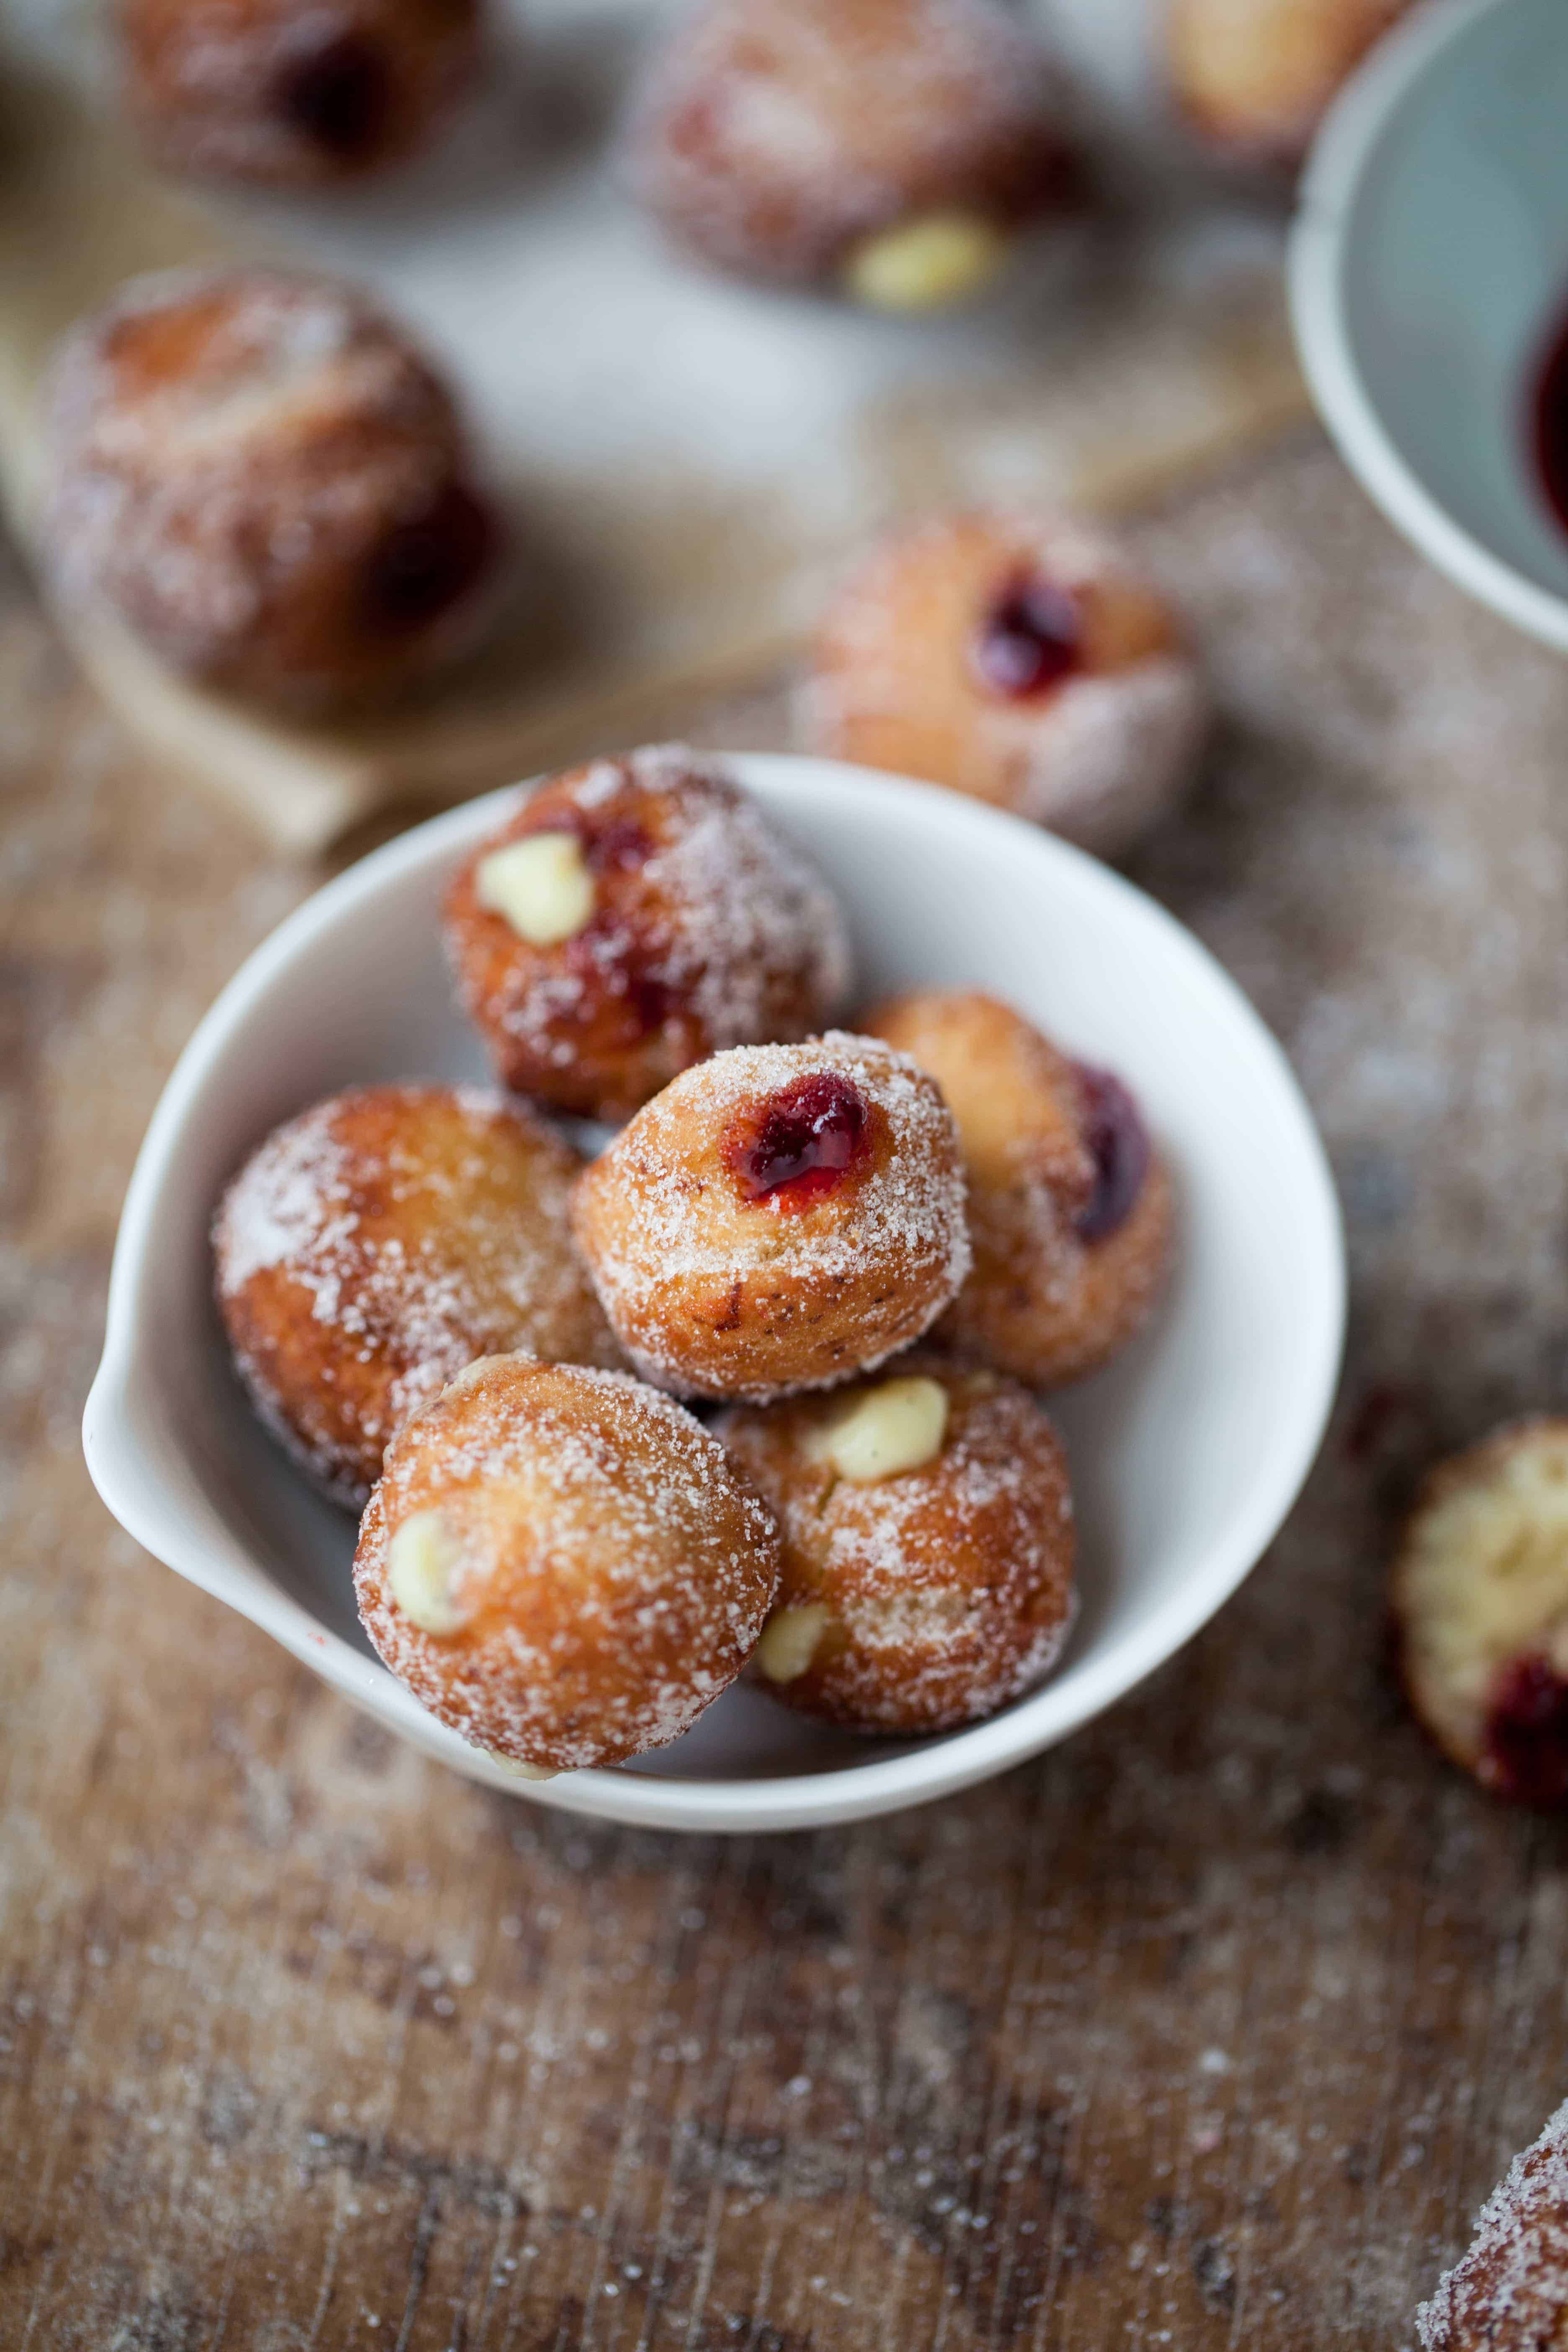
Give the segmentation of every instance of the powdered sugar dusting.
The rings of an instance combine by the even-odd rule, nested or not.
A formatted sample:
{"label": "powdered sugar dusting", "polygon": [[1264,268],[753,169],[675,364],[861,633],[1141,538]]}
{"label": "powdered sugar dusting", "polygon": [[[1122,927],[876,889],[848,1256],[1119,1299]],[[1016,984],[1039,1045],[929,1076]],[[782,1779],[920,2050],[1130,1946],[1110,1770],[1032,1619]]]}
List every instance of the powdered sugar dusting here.
{"label": "powdered sugar dusting", "polygon": [[1470,2346],[1542,2347],[1559,2342],[1568,2307],[1568,2106],[1567,2101],[1553,2114],[1538,2140],[1513,2159],[1505,2177],[1477,2217],[1475,2238],[1468,2252],[1416,2314],[1417,2329],[1426,2352],[1460,2352]]}
{"label": "powdered sugar dusting", "polygon": [[[395,1440],[363,1527],[354,1573],[363,1617],[380,1654],[425,1705],[469,1741],[517,1759],[560,1769],[616,1761],[675,1740],[737,1675],[758,1637],[777,1583],[777,1531],[764,1505],[735,1475],[721,1446],[681,1405],[623,1374],[499,1359],[471,1370]],[[385,1561],[390,1531],[416,1511],[437,1507],[458,1548],[459,1593],[472,1612],[469,1629],[457,1641],[425,1634],[389,1599]]]}
{"label": "powdered sugar dusting", "polygon": [[[664,1129],[690,1111],[710,1130],[720,1129],[751,1103],[821,1067],[847,1074],[888,1117],[896,1147],[857,1195],[855,1217],[847,1223],[810,1217],[792,1221],[787,1230],[791,1260],[826,1276],[855,1270],[867,1252],[885,1249],[922,1255],[940,1245],[947,1281],[961,1285],[970,1263],[963,1181],[933,1149],[949,1130],[941,1097],[908,1057],[848,1033],[831,1030],[804,1045],[738,1047],[687,1074],[663,1094],[646,1134]],[[730,1231],[715,1235],[680,1168],[637,1153],[635,1213],[621,1246],[609,1253],[597,1270],[611,1287],[636,1281],[639,1266],[656,1265],[667,1274],[706,1273],[728,1267],[732,1256]],[[754,1264],[776,1255],[781,1226],[758,1220],[750,1228]],[[605,1158],[616,1158],[620,1138]]]}

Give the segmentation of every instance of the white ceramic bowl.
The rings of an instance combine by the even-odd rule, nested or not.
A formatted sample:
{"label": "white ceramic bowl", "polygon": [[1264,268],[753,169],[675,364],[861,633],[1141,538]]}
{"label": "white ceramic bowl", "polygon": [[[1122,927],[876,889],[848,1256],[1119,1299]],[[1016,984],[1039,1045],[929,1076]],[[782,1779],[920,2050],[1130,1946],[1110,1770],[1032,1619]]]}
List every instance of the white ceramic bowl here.
{"label": "white ceramic bowl", "polygon": [[[838,887],[853,923],[860,984],[869,995],[912,984],[979,985],[1010,999],[1076,1050],[1128,1076],[1174,1163],[1182,1200],[1181,1274],[1153,1330],[1113,1369],[1060,1402],[1081,1516],[1083,1607],[1066,1660],[1047,1684],[985,1724],[926,1742],[869,1743],[815,1727],[749,1687],[732,1689],[674,1747],[617,1771],[581,1771],[526,1791],[532,1801],[610,1819],[693,1830],[788,1828],[855,1819],[939,1796],[1016,1763],[1087,1722],[1170,1656],[1236,1589],[1279,1525],[1315,1453],[1337,1378],[1345,1284],[1337,1204],[1314,1127],[1282,1055],[1234,985],[1173,919],[1113,873],[1051,836],[950,793],[822,761],[745,755],[732,766]],[[86,1460],[105,1503],[133,1537],[181,1573],[240,1611],[381,1721],[472,1777],[519,1793],[519,1784],[426,1714],[374,1657],[357,1626],[350,1582],[353,1522],[310,1491],[254,1421],[229,1370],[211,1298],[208,1222],[224,1180],[276,1121],[349,1083],[405,1076],[481,1076],[479,1044],[453,1009],[437,937],[437,908],[447,876],[513,799],[509,793],[468,804],[399,838],[320,891],[250,957],[194,1034],[159,1104],[133,1175],[115,1253],[105,1351],[84,1418]]]}
{"label": "white ceramic bowl", "polygon": [[1545,504],[1535,477],[1525,417],[1543,346],[1568,310],[1568,8],[1563,0],[1440,0],[1415,12],[1378,47],[1335,103],[1314,146],[1291,238],[1289,281],[1298,346],[1319,409],[1348,464],[1392,521],[1454,581],[1528,633],[1568,647],[1568,535]]}

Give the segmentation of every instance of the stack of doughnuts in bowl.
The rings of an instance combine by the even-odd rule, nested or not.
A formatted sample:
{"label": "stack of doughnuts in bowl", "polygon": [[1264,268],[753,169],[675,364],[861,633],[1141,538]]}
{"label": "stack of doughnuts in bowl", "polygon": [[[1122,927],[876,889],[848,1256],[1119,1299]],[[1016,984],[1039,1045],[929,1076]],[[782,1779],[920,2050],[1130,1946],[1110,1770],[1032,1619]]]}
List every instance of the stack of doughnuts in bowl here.
{"label": "stack of doughnuts in bowl", "polygon": [[213,1227],[219,1314],[246,1393],[305,1477],[362,1516],[353,1573],[362,1622],[379,1654],[422,1706],[471,1745],[525,1775],[619,1763],[678,1738],[742,1673],[785,1705],[856,1733],[930,1734],[978,1721],[1040,1681],[1059,1655],[1075,1612],[1075,1527],[1067,1457],[1039,1394],[1099,1367],[1130,1341],[1156,1307],[1174,1246],[1171,1181],[1134,1098],[1118,1076],[1079,1063],[997,999],[967,990],[913,992],[857,1008],[845,913],[812,865],[717,761],[660,746],[583,766],[532,788],[458,866],[445,893],[445,950],[460,1006],[483,1041],[498,1084],[361,1086],[317,1103],[272,1131],[228,1181]]}

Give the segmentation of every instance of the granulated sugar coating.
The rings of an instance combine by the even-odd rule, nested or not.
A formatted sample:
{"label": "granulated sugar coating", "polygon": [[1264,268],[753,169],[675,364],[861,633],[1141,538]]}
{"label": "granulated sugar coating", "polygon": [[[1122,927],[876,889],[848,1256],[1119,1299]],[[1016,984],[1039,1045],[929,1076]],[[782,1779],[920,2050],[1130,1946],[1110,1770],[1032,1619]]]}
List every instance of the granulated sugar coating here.
{"label": "granulated sugar coating", "polygon": [[[834,1031],[803,1045],[737,1048],[686,1073],[647,1105],[577,1182],[572,1225],[612,1325],[639,1370],[676,1391],[757,1401],[837,1383],[875,1365],[921,1336],[956,1294],[971,1265],[963,1175],[954,1125],[935,1083],[881,1041]],[[865,1145],[859,1157],[755,1195],[738,1176],[736,1155],[776,1108],[800,1099],[803,1087],[824,1077],[844,1087]],[[799,1181],[811,1181],[809,1196],[794,1198]]]}
{"label": "granulated sugar coating", "polygon": [[929,992],[891,999],[866,1013],[867,1025],[908,1054],[938,1080],[954,1114],[965,1159],[973,1269],[942,1328],[942,1336],[1037,1388],[1055,1387],[1083,1377],[1106,1363],[1144,1327],[1168,1283],[1174,1250],[1175,1202],[1173,1182],[1131,1095],[1110,1075],[1079,1066],[1006,1004],[975,992]]}
{"label": "granulated sugar coating", "polygon": [[166,171],[281,185],[332,184],[368,173],[416,150],[441,121],[473,71],[478,47],[479,0],[352,0],[352,5],[299,6],[299,0],[228,0],[228,5],[191,7],[183,0],[123,0],[116,12],[127,105],[150,152]]}
{"label": "granulated sugar coating", "polygon": [[[613,1763],[675,1740],[739,1674],[761,1631],[778,1582],[778,1535],[769,1511],[732,1470],[721,1447],[682,1406],[627,1376],[501,1357],[473,1365],[395,1438],[363,1523],[353,1571],[361,1613],[375,1649],[417,1699],[468,1742],[545,1771]],[[444,1633],[424,1631],[394,1596],[398,1535],[414,1518],[436,1550]]]}
{"label": "granulated sugar coating", "polygon": [[614,1365],[619,1354],[573,1252],[566,1229],[566,1199],[579,1162],[557,1134],[497,1093],[483,1088],[394,1086],[359,1089],[324,1102],[275,1131],[230,1184],[214,1225],[218,1303],[239,1372],[263,1418],[314,1477],[339,1499],[357,1508],[379,1474],[384,1446],[395,1429],[477,1356],[521,1349],[553,1360]]}
{"label": "granulated sugar coating", "polygon": [[1425,2352],[1550,2352],[1568,2340],[1568,2105],[1566,2101],[1551,2118],[1537,2142],[1514,2158],[1506,2176],[1477,2217],[1476,2235],[1468,2251],[1415,2315]]}
{"label": "granulated sugar coating", "polygon": [[[813,674],[803,694],[803,718],[813,746],[823,752],[931,780],[1016,812],[1102,856],[1119,855],[1173,810],[1193,779],[1208,719],[1208,692],[1170,608],[1128,556],[1104,533],[1068,515],[992,509],[939,518],[881,545],[853,574],[830,607],[816,638]],[[1051,596],[1070,635],[1047,684],[1009,692],[986,678],[981,658],[984,630],[1002,602],[1035,593]]]}
{"label": "granulated sugar coating", "polygon": [[[833,1016],[849,986],[849,952],[843,916],[828,887],[716,761],[668,744],[596,761],[546,782],[462,867],[447,897],[446,940],[462,999],[507,1083],[582,1116],[624,1117],[689,1065],[729,1045],[805,1036]],[[481,897],[479,874],[497,849],[542,832],[574,834],[592,884],[592,913],[579,930],[549,945],[531,944]]]}
{"label": "granulated sugar coating", "polygon": [[671,37],[645,89],[631,136],[631,181],[669,235],[719,267],[766,279],[807,281],[834,275],[855,243],[914,214],[964,212],[1004,228],[1048,205],[1059,189],[1063,154],[1057,81],[1041,46],[994,0],[711,0]]}
{"label": "granulated sugar coating", "polygon": [[260,700],[307,707],[395,694],[468,645],[483,616],[503,537],[499,519],[475,485],[464,424],[451,392],[405,331],[355,288],[304,272],[240,268],[155,273],[134,279],[65,339],[50,375],[45,556],[58,593],[77,609],[110,607],[174,669]]}
{"label": "granulated sugar coating", "polygon": [[1073,1507],[1064,1452],[1044,1411],[1022,1387],[996,1374],[919,1350],[889,1367],[888,1379],[910,1375],[941,1382],[949,1402],[941,1452],[922,1465],[863,1485],[837,1475],[821,1444],[835,1423],[881,1384],[869,1381],[828,1399],[731,1411],[718,1426],[733,1459],[776,1512],[784,1541],[778,1611],[821,1611],[807,1664],[763,1685],[791,1705],[853,1728],[895,1733],[927,1733],[981,1719],[1039,1681],[1058,1659],[1075,1611]]}

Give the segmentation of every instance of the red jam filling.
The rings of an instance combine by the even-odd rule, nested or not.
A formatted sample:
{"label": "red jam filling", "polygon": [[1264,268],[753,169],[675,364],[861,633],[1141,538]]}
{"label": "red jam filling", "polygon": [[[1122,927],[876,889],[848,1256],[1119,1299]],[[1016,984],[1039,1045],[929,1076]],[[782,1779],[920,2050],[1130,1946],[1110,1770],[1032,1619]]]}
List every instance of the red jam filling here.
{"label": "red jam filling", "polygon": [[391,108],[391,80],[382,49],[362,32],[345,31],[288,67],[274,89],[274,106],[294,131],[337,161],[349,163],[373,152],[383,134]]}
{"label": "red jam filling", "polygon": [[1555,333],[1536,375],[1530,420],[1536,467],[1546,498],[1558,521],[1568,529],[1568,323],[1564,323]]}
{"label": "red jam filling", "polygon": [[597,871],[632,870],[643,864],[652,853],[654,844],[648,833],[633,819],[617,819],[596,827],[585,820],[581,825],[584,856],[590,867]]}
{"label": "red jam filling", "polygon": [[[666,975],[667,951],[657,930],[650,938],[635,904],[629,908],[612,895],[610,903],[599,905],[584,929],[562,945],[559,952],[567,968],[582,975],[587,1010],[575,1025],[595,1026],[613,1019],[615,1037],[623,1046],[655,1034],[681,1010],[681,994]],[[633,872],[650,857],[658,845],[652,835],[635,819],[549,801],[533,813],[527,832],[572,832],[577,836],[585,865],[596,875]],[[555,1017],[561,1025],[572,1025],[573,1017],[562,1013]]]}
{"label": "red jam filling", "polygon": [[651,1035],[663,1026],[676,1007],[677,994],[666,981],[634,970],[627,978],[626,1002],[640,1034]]}
{"label": "red jam filling", "polygon": [[841,1074],[824,1071],[804,1075],[736,1123],[724,1147],[724,1160],[745,1200],[793,1213],[811,1206],[831,1192],[871,1148],[868,1107],[858,1086]]}
{"label": "red jam filling", "polygon": [[489,511],[472,493],[458,484],[450,484],[423,515],[396,524],[384,535],[372,556],[364,579],[365,616],[372,630],[394,635],[415,632],[434,622],[468,593],[489,567],[497,550],[496,526]]}
{"label": "red jam filling", "polygon": [[1139,1108],[1128,1088],[1111,1074],[1079,1064],[1076,1066],[1083,1100],[1085,1140],[1096,1164],[1095,1191],[1075,1222],[1079,1237],[1089,1244],[1105,1241],[1123,1225],[1139,1198],[1151,1161],[1151,1143]]}
{"label": "red jam filling", "polygon": [[1074,597],[1037,574],[1026,574],[1011,582],[991,605],[973,634],[971,647],[971,664],[982,685],[993,693],[1016,700],[1048,692],[1084,663],[1081,613]]}
{"label": "red jam filling", "polygon": [[1494,1686],[1483,1737],[1489,1784],[1516,1801],[1543,1808],[1561,1807],[1568,1799],[1568,1685],[1543,1656],[1527,1655],[1504,1669]]}

